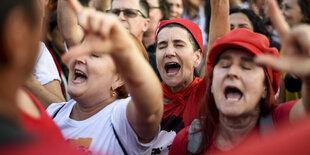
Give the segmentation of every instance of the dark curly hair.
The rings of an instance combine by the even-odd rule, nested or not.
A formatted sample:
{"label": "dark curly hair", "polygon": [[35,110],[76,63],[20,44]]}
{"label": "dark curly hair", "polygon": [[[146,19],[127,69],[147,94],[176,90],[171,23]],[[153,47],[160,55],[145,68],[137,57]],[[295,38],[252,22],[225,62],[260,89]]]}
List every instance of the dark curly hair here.
{"label": "dark curly hair", "polygon": [[298,4],[304,17],[302,22],[305,23],[310,24],[310,0],[298,0]]}
{"label": "dark curly hair", "polygon": [[252,10],[248,9],[247,9],[234,8],[230,9],[230,15],[236,13],[242,13],[246,15],[251,22],[254,30],[253,31],[257,33],[259,33],[265,35],[270,41],[271,39],[271,35],[266,28],[261,18],[255,13]]}

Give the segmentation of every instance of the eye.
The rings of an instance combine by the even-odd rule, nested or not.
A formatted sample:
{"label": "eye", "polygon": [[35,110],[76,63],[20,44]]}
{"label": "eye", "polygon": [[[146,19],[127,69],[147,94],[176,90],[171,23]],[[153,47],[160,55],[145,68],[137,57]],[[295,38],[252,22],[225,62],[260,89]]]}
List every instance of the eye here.
{"label": "eye", "polygon": [[92,53],[90,56],[94,58],[99,58],[100,57],[99,54]]}
{"label": "eye", "polygon": [[124,12],[125,16],[130,17],[136,17],[137,16],[137,12],[133,11],[135,10],[131,10],[127,9],[129,10],[124,10]]}
{"label": "eye", "polygon": [[219,61],[218,65],[222,68],[229,68],[231,65],[232,64],[230,60],[223,59]]}
{"label": "eye", "polygon": [[167,44],[162,44],[164,43],[160,44],[156,47],[159,49],[163,49],[167,47]]}
{"label": "eye", "polygon": [[182,44],[175,44],[175,47],[184,47],[184,45]]}
{"label": "eye", "polygon": [[235,26],[234,25],[230,25],[230,30],[234,30],[235,28]]}
{"label": "eye", "polygon": [[245,70],[252,70],[255,66],[255,64],[250,62],[245,62],[241,64],[241,68]]}

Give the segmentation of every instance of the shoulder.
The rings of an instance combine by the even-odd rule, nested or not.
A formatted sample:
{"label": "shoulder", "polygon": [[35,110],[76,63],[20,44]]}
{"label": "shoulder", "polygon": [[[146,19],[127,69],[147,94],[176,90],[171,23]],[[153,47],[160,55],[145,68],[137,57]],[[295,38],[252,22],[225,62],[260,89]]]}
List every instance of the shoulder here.
{"label": "shoulder", "polygon": [[292,108],[299,100],[293,100],[295,101],[291,101],[281,104],[274,109],[273,112],[273,119],[275,123],[275,126],[277,123],[281,123],[284,122],[282,123],[289,121],[289,115]]}
{"label": "shoulder", "polygon": [[169,154],[187,154],[187,145],[189,129],[190,126],[187,127],[183,129],[179,132],[178,133],[175,138],[170,149]]}
{"label": "shoulder", "polygon": [[55,103],[54,103],[49,106],[48,106],[46,110],[48,114],[52,117],[56,112],[64,108],[66,108],[66,106],[64,105],[75,104],[76,102],[76,101],[72,99],[71,100],[67,102]]}

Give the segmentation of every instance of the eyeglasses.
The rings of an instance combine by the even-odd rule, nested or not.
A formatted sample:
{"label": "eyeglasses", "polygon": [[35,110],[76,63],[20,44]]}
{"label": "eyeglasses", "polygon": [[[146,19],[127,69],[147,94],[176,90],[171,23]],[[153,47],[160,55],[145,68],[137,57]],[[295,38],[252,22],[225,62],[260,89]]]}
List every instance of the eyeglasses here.
{"label": "eyeglasses", "polygon": [[160,9],[160,7],[158,6],[149,6],[150,11],[152,9]]}
{"label": "eyeglasses", "polygon": [[108,13],[112,13],[118,16],[119,16],[122,11],[124,15],[124,16],[129,18],[133,18],[137,17],[138,13],[139,15],[140,13],[143,18],[147,18],[140,10],[134,9],[122,9],[124,10],[118,9],[112,9],[105,11]]}

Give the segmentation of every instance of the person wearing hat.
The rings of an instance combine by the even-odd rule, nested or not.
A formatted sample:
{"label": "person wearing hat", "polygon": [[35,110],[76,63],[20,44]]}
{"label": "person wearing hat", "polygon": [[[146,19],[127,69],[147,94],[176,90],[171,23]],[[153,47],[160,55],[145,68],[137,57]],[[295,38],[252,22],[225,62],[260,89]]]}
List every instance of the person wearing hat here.
{"label": "person wearing hat", "polygon": [[[193,154],[211,153],[219,153],[230,150],[237,145],[244,144],[248,138],[263,136],[268,132],[265,127],[276,129],[280,128],[281,124],[285,122],[291,122],[306,109],[302,100],[292,101],[278,106],[275,101],[275,94],[279,88],[281,77],[281,73],[273,69],[259,65],[254,62],[254,57],[262,55],[270,55],[276,58],[280,58],[279,53],[276,48],[270,48],[268,39],[263,35],[249,31],[248,29],[243,28],[234,30],[222,37],[218,38],[212,46],[208,55],[207,63],[208,79],[206,94],[201,107],[198,120],[193,121],[192,125],[181,131],[176,137],[171,147],[170,154],[185,154],[189,152]],[[189,139],[198,139],[191,136],[198,132],[200,134],[197,142]]]}
{"label": "person wearing hat", "polygon": [[[238,146],[247,146],[249,139],[255,139],[268,138],[272,130],[278,132],[282,123],[293,124],[303,116],[307,116],[310,110],[309,106],[310,100],[308,96],[310,88],[309,52],[309,27],[301,26],[296,29],[290,30],[274,0],[268,2],[270,16],[274,25],[278,32],[282,42],[285,47],[283,47],[284,57],[280,58],[277,50],[273,48],[269,48],[269,41],[265,36],[245,29],[236,29],[223,36],[218,38],[211,47],[207,59],[207,90],[201,106],[198,119],[194,120],[191,125],[178,133],[170,149],[170,154],[209,154],[224,153]],[[303,97],[301,100],[288,102],[277,106],[274,94],[278,91],[281,78],[281,73],[276,71],[289,72],[300,76],[303,80]],[[225,25],[221,30],[225,31]]]}
{"label": "person wearing hat", "polygon": [[160,22],[156,32],[156,60],[158,69],[162,79],[162,87],[164,94],[164,112],[161,124],[161,130],[158,137],[157,144],[153,144],[152,152],[155,154],[168,154],[169,149],[176,134],[177,133],[186,126],[190,125],[193,119],[198,116],[198,112],[200,100],[203,96],[206,86],[206,81],[194,76],[194,70],[200,63],[203,52],[203,47],[202,34],[200,28],[192,21],[185,19],[173,19],[171,20],[164,20]]}

